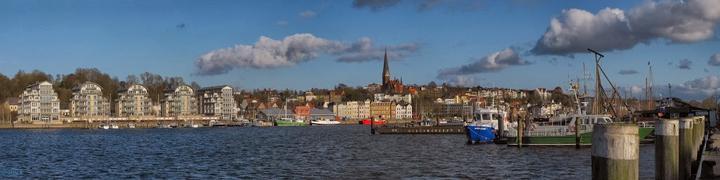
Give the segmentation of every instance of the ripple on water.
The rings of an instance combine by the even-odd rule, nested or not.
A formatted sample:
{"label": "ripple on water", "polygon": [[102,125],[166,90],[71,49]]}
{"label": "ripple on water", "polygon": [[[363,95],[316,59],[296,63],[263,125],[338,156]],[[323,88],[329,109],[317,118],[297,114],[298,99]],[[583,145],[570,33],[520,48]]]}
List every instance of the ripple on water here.
{"label": "ripple on water", "polygon": [[[457,178],[484,179],[587,179],[590,175],[590,149],[546,147],[517,148],[498,145],[465,145],[465,135],[369,135],[369,128],[362,126],[331,126],[327,127],[222,128],[170,129],[73,130],[0,130],[0,136],[4,141],[0,146],[0,169],[14,168],[18,171],[0,173],[0,178],[6,177],[91,179],[112,177],[121,178],[165,178],[202,179],[223,177],[240,178],[334,178],[339,177],[369,179],[376,178],[429,179]],[[641,179],[654,178],[654,146],[644,144],[641,148]]]}

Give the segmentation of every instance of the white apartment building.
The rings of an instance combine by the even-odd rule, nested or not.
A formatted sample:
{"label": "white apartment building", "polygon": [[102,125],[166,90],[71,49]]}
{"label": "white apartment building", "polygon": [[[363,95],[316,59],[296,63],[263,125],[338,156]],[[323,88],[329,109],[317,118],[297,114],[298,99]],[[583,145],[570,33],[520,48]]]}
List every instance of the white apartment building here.
{"label": "white apartment building", "polygon": [[152,115],[153,109],[152,101],[149,97],[149,93],[145,87],[141,85],[134,84],[127,88],[118,91],[118,99],[116,99],[116,112],[117,116],[121,117],[140,116],[148,116]]}
{"label": "white apartment building", "polygon": [[173,89],[169,89],[165,91],[164,98],[162,102],[161,109],[161,115],[164,117],[169,117],[188,116],[197,115],[198,109],[197,100],[195,96],[195,91],[189,86],[185,85],[181,85]]}
{"label": "white apartment building", "polygon": [[47,81],[33,84],[27,87],[20,96],[20,102],[18,120],[24,122],[47,122],[59,120],[60,116],[60,104],[57,93],[53,90],[53,85]]}
{"label": "white apartment building", "polygon": [[91,82],[86,82],[74,88],[73,89],[73,94],[70,105],[70,116],[77,117],[85,118],[90,117],[106,117],[110,115],[110,102],[103,95],[101,86],[95,83]]}

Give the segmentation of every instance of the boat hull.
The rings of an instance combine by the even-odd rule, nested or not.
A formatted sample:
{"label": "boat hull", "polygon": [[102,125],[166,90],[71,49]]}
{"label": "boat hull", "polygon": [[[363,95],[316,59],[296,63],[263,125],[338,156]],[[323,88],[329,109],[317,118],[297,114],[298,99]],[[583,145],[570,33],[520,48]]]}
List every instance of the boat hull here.
{"label": "boat hull", "polygon": [[[385,123],[385,121],[383,120],[375,120],[372,124],[375,125],[384,125]],[[360,123],[364,125],[371,125],[371,121],[370,123],[370,120],[364,119],[366,120],[362,120]]]}
{"label": "boat hull", "polygon": [[279,120],[275,122],[275,125],[278,126],[306,126],[306,124],[302,122],[290,121]]}
{"label": "boat hull", "polygon": [[465,126],[465,129],[466,135],[468,139],[468,143],[474,144],[475,143],[492,143],[493,141],[496,137],[494,128],[485,126],[480,126],[468,125],[470,126]]}
{"label": "boat hull", "polygon": [[313,126],[314,125],[337,125],[341,124],[340,122],[336,121],[321,121],[317,122],[311,122]]}
{"label": "boat hull", "polygon": [[[525,146],[572,146],[576,145],[576,139],[575,135],[567,135],[565,136],[535,136],[523,137],[522,145]],[[580,145],[587,146],[592,145],[592,132],[588,132],[580,134]],[[638,138],[641,140],[645,139],[653,132],[654,128],[639,128]],[[513,146],[518,146],[518,141],[517,137],[507,137],[507,141],[508,145]]]}

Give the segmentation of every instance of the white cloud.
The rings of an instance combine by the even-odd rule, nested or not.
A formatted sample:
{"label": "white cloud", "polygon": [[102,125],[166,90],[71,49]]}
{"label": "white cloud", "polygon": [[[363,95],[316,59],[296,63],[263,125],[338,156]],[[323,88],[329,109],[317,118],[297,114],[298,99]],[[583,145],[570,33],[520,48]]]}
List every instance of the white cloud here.
{"label": "white cloud", "polygon": [[[349,44],[338,41],[330,40],[317,37],[311,34],[295,34],[280,40],[276,40],[263,36],[253,45],[247,45],[239,44],[232,47],[224,48],[211,51],[199,57],[195,64],[198,70],[197,74],[204,75],[212,75],[223,74],[235,68],[245,68],[268,69],[293,66],[297,64],[317,58],[320,54],[325,54],[337,56],[339,62],[352,62],[382,59],[376,55],[380,48],[374,47],[370,38],[362,38],[357,42]],[[389,46],[388,50],[388,54],[399,59],[417,50],[418,45],[400,45],[398,46]]]}
{"label": "white cloud", "polygon": [[691,69],[692,61],[691,61],[687,59],[682,59],[678,61],[678,63],[677,67],[680,69]]}
{"label": "white cloud", "polygon": [[531,50],[535,54],[570,55],[585,52],[587,48],[603,51],[623,50],[632,48],[639,43],[649,43],[653,40],[660,39],[665,39],[678,43],[689,43],[706,40],[712,37],[716,26],[720,18],[720,0],[688,0],[684,3],[676,1],[647,1],[641,5],[632,9],[627,13],[621,9],[607,8],[600,10],[596,15],[584,10],[576,9],[564,10],[561,16],[552,19],[548,28],[544,35],[537,41],[535,47]]}
{"label": "white cloud", "polygon": [[709,58],[708,65],[715,66],[720,66],[720,53],[717,53],[713,55]]}
{"label": "white cloud", "polygon": [[311,18],[316,16],[317,14],[316,12],[309,10],[305,10],[307,11],[300,12],[299,15],[304,18]]}
{"label": "white cloud", "polygon": [[439,71],[438,78],[442,79],[446,79],[451,78],[455,76],[461,75],[465,75],[498,71],[511,66],[517,65],[521,65],[530,64],[526,61],[522,60],[516,52],[513,49],[507,48],[499,52],[495,52],[489,55],[479,59],[475,59],[474,62],[458,67],[443,69]]}

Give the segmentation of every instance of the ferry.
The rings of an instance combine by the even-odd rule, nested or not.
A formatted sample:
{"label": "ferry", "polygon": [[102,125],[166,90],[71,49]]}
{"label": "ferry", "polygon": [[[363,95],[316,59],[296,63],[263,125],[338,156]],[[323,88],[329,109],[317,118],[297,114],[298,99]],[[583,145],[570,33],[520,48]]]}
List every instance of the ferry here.
{"label": "ferry", "polygon": [[[492,143],[498,133],[505,133],[503,132],[499,132],[499,121],[504,121],[505,113],[500,111],[496,109],[479,109],[475,111],[475,116],[472,121],[465,125],[465,131],[469,144],[482,143]],[[504,127],[508,123],[503,123]]]}

